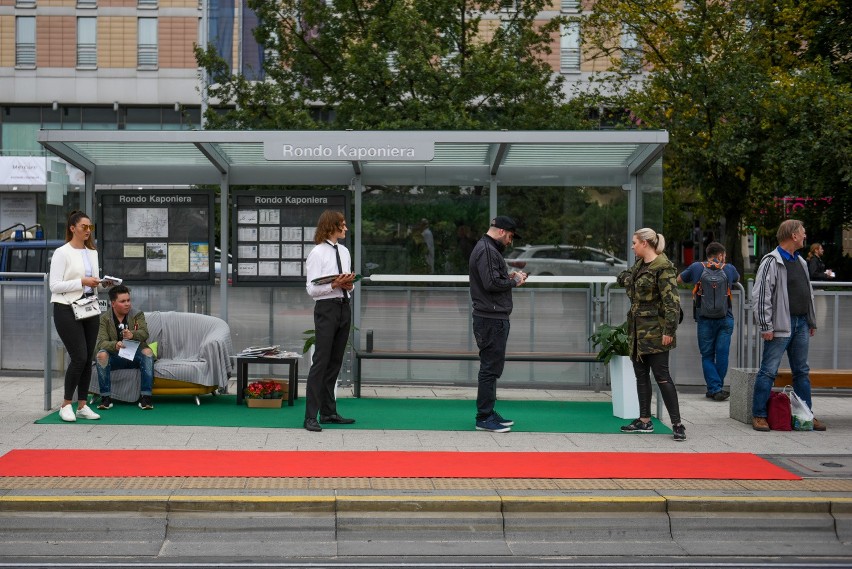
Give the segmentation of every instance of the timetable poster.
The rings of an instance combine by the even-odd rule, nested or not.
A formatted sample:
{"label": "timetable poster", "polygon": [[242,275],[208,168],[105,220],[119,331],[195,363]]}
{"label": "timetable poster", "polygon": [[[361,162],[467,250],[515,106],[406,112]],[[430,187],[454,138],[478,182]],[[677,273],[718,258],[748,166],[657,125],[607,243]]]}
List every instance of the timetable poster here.
{"label": "timetable poster", "polygon": [[171,284],[178,285],[195,284],[202,285],[214,283],[214,243],[214,192],[209,190],[148,191],[144,190],[105,190],[96,192],[97,216],[96,235],[102,273],[122,278],[127,284]]}
{"label": "timetable poster", "polygon": [[[313,191],[288,191],[239,193],[234,195],[235,212],[232,218],[232,232],[235,242],[232,252],[236,266],[232,281],[234,286],[270,285],[287,286],[306,286],[305,259],[312,248],[316,225],[321,214],[328,209],[340,211],[349,223],[350,193],[345,191]],[[348,237],[342,243],[351,249]]]}

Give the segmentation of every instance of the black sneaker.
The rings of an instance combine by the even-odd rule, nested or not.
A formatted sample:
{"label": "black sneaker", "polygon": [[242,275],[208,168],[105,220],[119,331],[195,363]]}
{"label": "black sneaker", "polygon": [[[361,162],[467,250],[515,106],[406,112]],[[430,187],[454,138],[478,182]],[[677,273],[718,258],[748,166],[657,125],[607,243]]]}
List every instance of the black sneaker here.
{"label": "black sneaker", "polygon": [[682,423],[672,427],[673,435],[673,439],[678,442],[686,440],[686,436],[685,429],[684,425]]}
{"label": "black sneaker", "polygon": [[716,401],[723,401],[727,400],[730,396],[730,392],[726,390],[720,390],[720,391],[714,394],[713,394],[712,398]]}
{"label": "black sneaker", "polygon": [[140,409],[147,410],[153,409],[153,406],[150,395],[142,395],[138,405]]}
{"label": "black sneaker", "polygon": [[650,420],[646,423],[640,419],[636,419],[628,425],[622,426],[621,428],[621,432],[632,433],[653,433],[654,429],[652,421]]}
{"label": "black sneaker", "polygon": [[107,410],[112,408],[113,404],[112,400],[110,396],[105,396],[101,398],[100,402],[97,407],[100,410]]}

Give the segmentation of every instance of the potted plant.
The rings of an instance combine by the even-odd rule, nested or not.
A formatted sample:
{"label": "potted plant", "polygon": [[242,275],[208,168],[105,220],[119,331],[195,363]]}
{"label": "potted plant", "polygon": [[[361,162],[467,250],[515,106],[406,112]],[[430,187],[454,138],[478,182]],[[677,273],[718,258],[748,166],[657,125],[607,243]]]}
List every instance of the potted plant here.
{"label": "potted plant", "polygon": [[244,395],[246,402],[249,407],[278,408],[282,406],[284,394],[284,382],[279,380],[267,380],[252,382],[246,387]]}
{"label": "potted plant", "polygon": [[617,326],[602,324],[589,338],[595,347],[599,347],[598,358],[608,366],[609,373],[614,416],[627,419],[634,419],[639,417],[639,407],[636,380],[632,365],[629,359],[629,337],[627,331],[627,322]]}

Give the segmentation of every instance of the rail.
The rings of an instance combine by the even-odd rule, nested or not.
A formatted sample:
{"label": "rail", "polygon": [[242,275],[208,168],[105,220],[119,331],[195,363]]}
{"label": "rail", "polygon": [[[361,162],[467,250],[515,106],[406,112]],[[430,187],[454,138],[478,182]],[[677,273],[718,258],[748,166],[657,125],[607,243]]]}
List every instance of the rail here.
{"label": "rail", "polygon": [[[49,411],[52,406],[51,396],[52,392],[51,372],[52,368],[52,356],[50,348],[51,340],[51,324],[49,278],[48,274],[42,273],[0,272],[0,288],[5,287],[39,287],[43,292],[43,329],[44,341],[43,345],[44,365],[43,383],[44,387],[44,410]],[[4,321],[2,313],[2,303],[0,303],[0,321]],[[7,280],[9,279],[27,279],[25,280]]]}

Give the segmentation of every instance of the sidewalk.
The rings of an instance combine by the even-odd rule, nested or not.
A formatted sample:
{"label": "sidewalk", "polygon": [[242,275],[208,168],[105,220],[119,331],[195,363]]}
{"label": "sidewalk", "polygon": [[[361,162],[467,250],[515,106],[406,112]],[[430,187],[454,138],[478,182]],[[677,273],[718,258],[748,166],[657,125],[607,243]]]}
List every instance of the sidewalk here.
{"label": "sidewalk", "polygon": [[[61,531],[64,517],[54,518],[49,512],[69,512],[154,517],[173,532],[189,513],[194,519],[209,516],[221,539],[209,554],[227,556],[235,540],[256,539],[258,530],[283,532],[282,545],[267,552],[326,556],[331,549],[339,555],[393,555],[403,551],[428,555],[442,553],[509,555],[609,554],[614,543],[633,542],[632,553],[704,555],[724,540],[727,553],[756,554],[778,552],[773,543],[790,543],[791,555],[852,556],[852,396],[814,395],[816,416],[828,426],[827,432],[758,432],[728,417],[729,404],[708,400],[701,392],[679,394],[688,440],[679,444],[669,437],[613,434],[579,434],[332,430],[314,434],[300,429],[273,429],[33,424],[42,416],[43,386],[40,377],[0,377],[0,389],[6,395],[0,402],[0,455],[14,449],[62,448],[97,449],[320,450],[526,451],[676,452],[685,454],[700,452],[741,452],[759,454],[803,477],[801,481],[656,480],[356,479],[135,478],[117,479],[75,478],[0,478],[0,534],[6,534],[0,555],[19,555],[34,543],[19,525],[39,515],[40,532]],[[472,418],[476,389],[447,387],[362,387],[364,397],[412,398],[427,397],[470,399]],[[497,389],[499,399],[543,399],[609,401],[608,392]],[[184,555],[198,545],[197,541],[177,542],[165,532],[161,546],[166,555]],[[128,543],[113,554],[150,555],[153,546]],[[53,392],[54,409],[61,400],[61,389]],[[638,513],[647,523],[632,523]],[[123,539],[119,530],[111,547]]]}

